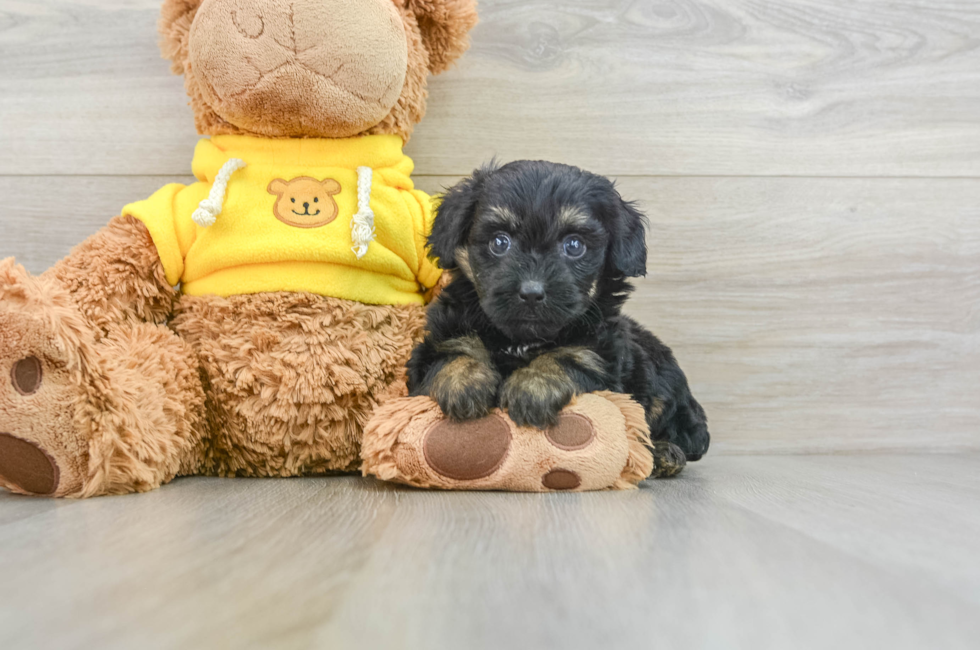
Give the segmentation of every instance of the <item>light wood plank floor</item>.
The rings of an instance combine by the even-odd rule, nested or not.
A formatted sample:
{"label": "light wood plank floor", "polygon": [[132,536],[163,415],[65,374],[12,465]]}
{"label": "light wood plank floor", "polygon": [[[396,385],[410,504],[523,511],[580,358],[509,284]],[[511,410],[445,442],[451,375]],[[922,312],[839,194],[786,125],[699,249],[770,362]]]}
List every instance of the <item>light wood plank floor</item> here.
{"label": "light wood plank floor", "polygon": [[980,633],[980,453],[958,455],[710,456],[675,479],[649,482],[635,492],[543,495],[424,492],[353,477],[280,480],[182,478],[154,493],[71,502],[0,495],[0,648],[219,648],[223,647],[498,648],[976,648]]}

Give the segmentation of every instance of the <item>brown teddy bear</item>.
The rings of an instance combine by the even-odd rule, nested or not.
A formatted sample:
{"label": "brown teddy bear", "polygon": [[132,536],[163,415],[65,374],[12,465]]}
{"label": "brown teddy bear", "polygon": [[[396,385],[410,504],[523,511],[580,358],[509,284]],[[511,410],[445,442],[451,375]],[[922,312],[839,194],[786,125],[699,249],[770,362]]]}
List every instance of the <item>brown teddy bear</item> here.
{"label": "brown teddy bear", "polygon": [[44,275],[32,277],[10,259],[0,263],[0,369],[10,380],[0,382],[0,486],[26,494],[79,497],[150,490],[178,475],[286,476],[358,469],[363,424],[387,397],[404,394],[403,366],[423,327],[424,295],[439,282],[440,271],[426,256],[425,240],[432,216],[429,198],[412,186],[412,162],[401,150],[425,110],[427,75],[445,70],[467,48],[467,33],[476,21],[474,0],[165,0],[161,20],[162,49],[184,81],[201,135],[192,165],[197,184],[165,186],[149,199],[133,203]]}

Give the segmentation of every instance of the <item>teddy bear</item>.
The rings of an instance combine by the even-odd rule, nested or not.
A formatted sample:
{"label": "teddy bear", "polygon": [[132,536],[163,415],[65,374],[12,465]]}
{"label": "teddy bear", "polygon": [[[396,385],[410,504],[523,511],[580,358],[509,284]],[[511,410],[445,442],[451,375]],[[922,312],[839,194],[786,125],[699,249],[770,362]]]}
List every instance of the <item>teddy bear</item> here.
{"label": "teddy bear", "polygon": [[424,304],[442,273],[426,253],[426,236],[432,217],[431,199],[412,185],[413,162],[401,150],[425,112],[427,76],[446,70],[468,47],[468,33],[477,21],[475,0],[164,0],[160,22],[161,46],[175,73],[183,74],[200,139],[191,162],[196,183],[167,185],[145,200],[134,202],[45,273],[34,278],[10,258],[0,263],[0,394],[0,486],[23,494],[76,497],[148,491],[179,475],[294,476],[358,470],[364,424],[387,398],[404,394],[404,364],[424,325]]}

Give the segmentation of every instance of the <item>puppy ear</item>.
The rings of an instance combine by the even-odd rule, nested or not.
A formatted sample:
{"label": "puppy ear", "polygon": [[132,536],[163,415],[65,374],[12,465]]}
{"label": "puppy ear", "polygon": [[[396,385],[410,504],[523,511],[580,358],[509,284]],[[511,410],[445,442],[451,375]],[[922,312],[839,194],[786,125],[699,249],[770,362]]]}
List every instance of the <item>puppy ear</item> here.
{"label": "puppy ear", "polygon": [[171,69],[174,74],[183,74],[185,70],[185,63],[188,57],[188,45],[190,28],[197,11],[203,0],[165,0],[162,7],[158,28],[160,39],[160,46],[163,57],[171,61]]}
{"label": "puppy ear", "polygon": [[614,202],[613,235],[609,250],[608,263],[615,274],[627,277],[637,277],[646,275],[646,262],[647,254],[645,230],[647,223],[647,218],[637,208],[634,202],[625,201],[617,194]]}
{"label": "puppy ear", "polygon": [[455,254],[458,249],[465,245],[486,180],[497,168],[494,160],[483,167],[474,171],[472,175],[448,189],[439,202],[428,242],[431,257],[438,258],[439,266],[444,269],[456,268],[457,262]]}
{"label": "puppy ear", "polygon": [[468,33],[478,21],[475,0],[405,0],[405,5],[415,14],[422,37],[423,44],[429,55],[430,70],[434,75],[443,72],[469,48]]}

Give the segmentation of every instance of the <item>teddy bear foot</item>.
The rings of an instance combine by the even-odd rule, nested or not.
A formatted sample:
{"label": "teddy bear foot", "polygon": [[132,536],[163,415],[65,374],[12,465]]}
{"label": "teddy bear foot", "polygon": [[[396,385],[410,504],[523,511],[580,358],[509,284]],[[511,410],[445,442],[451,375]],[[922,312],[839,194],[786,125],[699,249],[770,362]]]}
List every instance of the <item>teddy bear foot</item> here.
{"label": "teddy bear foot", "polygon": [[437,405],[427,397],[404,398],[388,402],[376,412],[366,428],[362,450],[363,473],[415,486],[448,489],[525,491],[531,492],[629,489],[648,476],[653,465],[642,407],[625,396],[611,393],[594,393],[580,396],[562,411],[557,425],[543,431],[529,427],[519,427],[503,412],[498,410],[481,419],[459,423],[446,419]]}
{"label": "teddy bear foot", "polygon": [[65,496],[79,491],[84,481],[87,462],[87,449],[74,425],[74,412],[79,390],[70,366],[78,364],[77,351],[81,340],[89,334],[66,292],[43,278],[33,278],[10,260],[0,262],[0,486],[22,494],[53,496]]}
{"label": "teddy bear foot", "polygon": [[172,479],[180,470],[195,471],[205,431],[204,395],[197,358],[191,348],[166,327],[150,323],[116,322],[104,333],[90,327],[67,291],[50,276],[33,277],[11,260],[0,261],[0,487],[22,494],[62,497],[83,497],[151,490]]}

